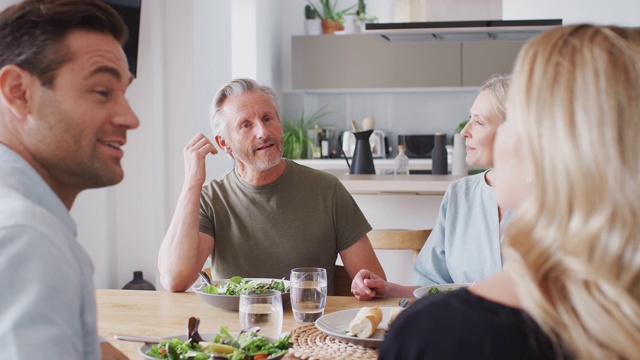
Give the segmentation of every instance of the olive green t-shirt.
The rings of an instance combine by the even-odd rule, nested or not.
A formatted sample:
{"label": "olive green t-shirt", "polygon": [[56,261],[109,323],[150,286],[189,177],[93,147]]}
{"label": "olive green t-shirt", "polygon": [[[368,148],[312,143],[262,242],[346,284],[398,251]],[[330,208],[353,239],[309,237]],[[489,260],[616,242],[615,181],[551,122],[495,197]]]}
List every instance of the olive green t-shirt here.
{"label": "olive green t-shirt", "polygon": [[288,160],[282,160],[288,162],[284,172],[275,182],[260,186],[250,185],[240,178],[235,169],[218,179],[213,180],[203,186],[200,203],[199,231],[214,237],[215,245],[212,255],[212,272],[214,279],[222,279],[234,276],[274,278],[289,278],[291,269],[298,267],[321,267],[327,270],[329,295],[333,293],[333,277],[338,253],[348,248],[370,231],[371,227],[354,200],[338,179],[327,173],[309,168]]}

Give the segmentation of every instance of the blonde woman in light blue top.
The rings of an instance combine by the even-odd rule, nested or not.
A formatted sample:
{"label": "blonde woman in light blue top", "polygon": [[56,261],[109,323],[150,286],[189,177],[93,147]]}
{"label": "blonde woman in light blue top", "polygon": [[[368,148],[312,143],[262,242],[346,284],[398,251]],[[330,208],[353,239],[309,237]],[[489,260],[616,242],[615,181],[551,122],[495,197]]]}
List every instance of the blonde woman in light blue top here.
{"label": "blonde woman in light blue top", "polygon": [[452,184],[446,193],[441,204],[437,223],[414,264],[413,282],[418,285],[427,285],[447,283],[471,283],[484,278],[502,270],[502,260],[500,250],[500,235],[499,212],[493,189],[486,180],[491,170],[459,180]]}
{"label": "blonde woman in light blue top", "polygon": [[500,251],[500,224],[505,217],[505,213],[496,202],[492,185],[493,181],[493,145],[497,128],[505,121],[504,99],[511,79],[508,75],[493,75],[481,88],[470,110],[470,120],[461,132],[464,138],[467,153],[466,162],[470,165],[486,166],[490,169],[480,174],[463,178],[453,183],[444,195],[436,224],[418,257],[414,266],[413,282],[419,286],[404,286],[386,281],[367,269],[361,270],[352,281],[352,291],[359,300],[368,300],[376,296],[397,297],[412,297],[414,289],[424,285],[446,283],[475,282],[502,270],[502,259]]}

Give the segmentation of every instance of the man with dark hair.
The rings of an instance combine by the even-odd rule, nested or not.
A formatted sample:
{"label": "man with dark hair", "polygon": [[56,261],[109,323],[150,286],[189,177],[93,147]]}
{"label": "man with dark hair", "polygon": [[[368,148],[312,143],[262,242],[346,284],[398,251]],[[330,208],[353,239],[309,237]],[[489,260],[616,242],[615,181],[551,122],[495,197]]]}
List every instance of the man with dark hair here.
{"label": "man with dark hair", "polygon": [[116,184],[124,177],[121,163],[127,130],[139,127],[139,121],[123,95],[132,80],[122,46],[128,35],[126,27],[114,10],[97,0],[27,0],[5,9],[0,15],[0,200],[0,339],[0,359],[30,359],[43,357],[53,359],[127,358],[108,343],[99,344],[92,262],[76,240],[76,225],[69,212],[77,195],[83,190]]}

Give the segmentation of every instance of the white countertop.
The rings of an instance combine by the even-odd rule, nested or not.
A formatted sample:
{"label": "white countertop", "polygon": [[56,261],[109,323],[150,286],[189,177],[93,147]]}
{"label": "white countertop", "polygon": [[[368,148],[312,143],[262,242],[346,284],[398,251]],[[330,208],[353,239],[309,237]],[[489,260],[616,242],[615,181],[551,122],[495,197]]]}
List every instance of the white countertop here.
{"label": "white countertop", "polygon": [[[327,172],[337,177],[351,194],[398,194],[443,195],[452,182],[464,176],[418,174],[404,175],[394,175],[395,159],[374,159],[374,164],[376,171],[376,175],[349,174],[347,164],[344,158],[340,159],[331,159],[313,160],[309,159],[295,160],[296,162],[309,167]],[[410,159],[409,164],[410,170],[431,170],[432,159]]]}
{"label": "white countertop", "polygon": [[[339,159],[295,159],[296,162],[306,166],[320,170],[343,170],[348,171],[347,163],[343,157]],[[388,173],[393,173],[395,167],[395,163],[394,159],[374,159],[374,165],[377,173],[381,174]],[[430,159],[409,159],[409,170],[431,170],[432,160]]]}
{"label": "white countertop", "polygon": [[337,177],[351,194],[395,194],[438,195],[443,195],[452,182],[464,176],[438,175],[354,175],[346,173],[341,173],[329,172]]}
{"label": "white countertop", "polygon": [[[339,159],[295,159],[294,161],[303,165],[320,170],[328,171],[341,170],[348,171],[347,163],[343,157]],[[395,161],[391,157],[386,159],[374,159],[374,165],[377,174],[393,174],[395,167]],[[432,166],[432,159],[428,158],[411,158],[409,161],[409,170],[431,170]],[[469,170],[483,170],[485,167],[470,166]],[[449,159],[448,167],[451,169],[451,159]]]}

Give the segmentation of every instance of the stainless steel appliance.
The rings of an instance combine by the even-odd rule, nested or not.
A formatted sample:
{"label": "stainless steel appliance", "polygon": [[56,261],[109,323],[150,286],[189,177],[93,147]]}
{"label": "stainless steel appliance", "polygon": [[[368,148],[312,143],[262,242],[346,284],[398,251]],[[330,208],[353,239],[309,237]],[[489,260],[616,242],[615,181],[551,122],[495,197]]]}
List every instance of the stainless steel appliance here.
{"label": "stainless steel appliance", "polygon": [[[373,132],[369,139],[369,141],[373,158],[386,158],[389,154],[388,143],[386,135],[383,131],[379,130],[373,130]],[[340,141],[344,154],[348,158],[352,158],[355,150],[356,139],[352,132],[346,130],[341,136]]]}

